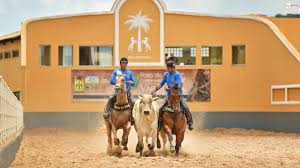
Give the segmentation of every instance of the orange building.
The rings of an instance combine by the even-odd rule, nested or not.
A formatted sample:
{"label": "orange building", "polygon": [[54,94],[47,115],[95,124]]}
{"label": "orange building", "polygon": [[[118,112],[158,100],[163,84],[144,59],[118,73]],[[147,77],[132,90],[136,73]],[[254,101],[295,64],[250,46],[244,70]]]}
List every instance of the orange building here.
{"label": "orange building", "polygon": [[[107,12],[57,16],[32,19],[24,21],[19,32],[0,37],[0,73],[12,89],[20,98],[25,110],[25,123],[26,127],[49,126],[58,126],[63,125],[93,128],[101,117],[107,97],[114,92],[109,83],[111,71],[116,68],[121,57],[128,57],[130,62],[130,69],[134,71],[137,84],[133,91],[135,95],[147,93],[158,83],[165,69],[165,56],[171,56],[175,57],[178,70],[182,72],[185,83],[184,91],[197,122],[198,128],[233,127],[253,128],[292,131],[298,131],[294,124],[298,122],[300,107],[300,63],[300,42],[299,37],[300,19],[285,19],[269,18],[252,15],[242,16],[225,16],[203,15],[197,13],[169,11],[161,0],[116,0],[111,10]],[[161,95],[165,94],[160,90]]]}

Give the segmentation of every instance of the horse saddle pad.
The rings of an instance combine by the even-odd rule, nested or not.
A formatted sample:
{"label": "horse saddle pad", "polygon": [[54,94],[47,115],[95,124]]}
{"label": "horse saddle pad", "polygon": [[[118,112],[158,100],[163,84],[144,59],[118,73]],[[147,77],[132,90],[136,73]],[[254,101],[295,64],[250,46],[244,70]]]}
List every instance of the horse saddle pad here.
{"label": "horse saddle pad", "polygon": [[[168,106],[169,107],[165,107],[164,111],[167,112],[172,113],[176,112],[175,111],[172,107]],[[181,112],[183,112],[183,108],[182,107],[180,108]]]}

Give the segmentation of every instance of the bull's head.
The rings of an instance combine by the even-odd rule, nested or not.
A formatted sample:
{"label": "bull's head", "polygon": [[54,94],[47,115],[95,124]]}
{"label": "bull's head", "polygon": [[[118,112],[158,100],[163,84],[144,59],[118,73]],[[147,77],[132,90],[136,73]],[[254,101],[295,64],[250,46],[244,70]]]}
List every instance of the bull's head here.
{"label": "bull's head", "polygon": [[149,116],[152,115],[153,111],[152,102],[156,101],[160,98],[152,98],[152,96],[150,95],[143,95],[139,97],[140,101],[140,112],[144,114],[145,116]]}

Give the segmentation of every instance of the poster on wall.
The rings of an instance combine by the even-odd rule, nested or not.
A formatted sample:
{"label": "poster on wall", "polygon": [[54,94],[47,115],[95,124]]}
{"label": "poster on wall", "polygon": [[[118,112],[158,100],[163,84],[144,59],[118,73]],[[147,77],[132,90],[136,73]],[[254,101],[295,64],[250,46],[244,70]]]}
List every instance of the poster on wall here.
{"label": "poster on wall", "polygon": [[[72,86],[73,100],[102,100],[104,101],[108,99],[108,97],[114,94],[114,87],[110,85],[110,81],[112,70],[72,70]],[[210,81],[211,71],[204,69],[198,69],[194,70],[180,70],[182,75],[184,96],[186,97],[188,102],[208,102],[211,100],[210,89]],[[132,95],[137,96],[144,94],[150,94],[154,89],[160,82],[164,75],[165,71],[163,70],[134,70],[134,78],[136,85],[132,89]],[[162,89],[157,92],[157,95],[162,97],[166,95],[166,92]]]}

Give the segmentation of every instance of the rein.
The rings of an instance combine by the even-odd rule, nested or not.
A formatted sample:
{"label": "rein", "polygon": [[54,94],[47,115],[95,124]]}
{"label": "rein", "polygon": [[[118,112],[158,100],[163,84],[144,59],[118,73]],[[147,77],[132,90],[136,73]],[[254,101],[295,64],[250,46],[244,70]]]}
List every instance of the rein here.
{"label": "rein", "polygon": [[[168,105],[166,108],[168,109],[166,111],[170,112],[174,113],[172,112],[176,112],[174,107],[171,103],[169,99],[170,98],[167,99]],[[180,105],[180,102],[177,100],[175,100],[178,105],[179,102],[179,113],[181,109]],[[171,110],[173,111],[170,111]]]}

